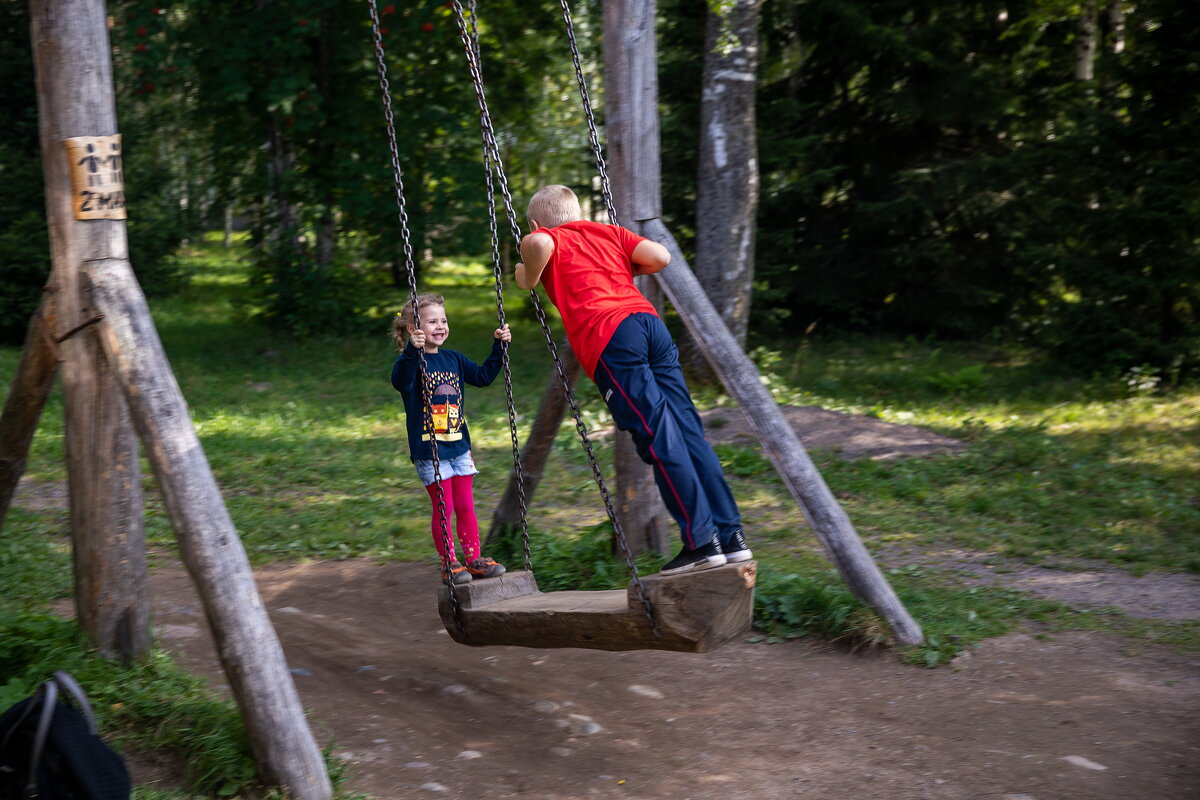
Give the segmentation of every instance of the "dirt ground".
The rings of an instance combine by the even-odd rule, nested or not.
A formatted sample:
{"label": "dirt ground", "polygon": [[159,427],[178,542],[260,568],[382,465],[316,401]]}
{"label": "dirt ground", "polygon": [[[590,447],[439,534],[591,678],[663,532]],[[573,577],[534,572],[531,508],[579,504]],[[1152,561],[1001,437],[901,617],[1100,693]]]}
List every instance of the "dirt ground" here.
{"label": "dirt ground", "polygon": [[[848,653],[827,644],[803,641],[773,645],[740,641],[708,654],[463,647],[449,639],[437,616],[437,572],[426,565],[341,561],[270,567],[257,571],[258,584],[319,741],[348,763],[351,789],[384,800],[427,797],[668,800],[808,798],[855,800],[1197,800],[1200,792],[1200,659],[1108,635],[1082,632],[1045,636],[1033,631],[990,640],[947,667],[931,670],[902,664],[893,653]],[[951,570],[965,582],[1000,583],[1050,595],[1081,607],[1115,606],[1136,617],[1200,619],[1200,581],[1189,575],[1149,575],[1137,578],[1099,564],[1068,571],[1000,564],[973,552],[886,553],[882,559]],[[808,447],[840,450],[845,457],[892,458],[952,451],[962,444],[919,429],[815,409],[786,410]],[[173,563],[154,572],[151,589],[158,641],[218,687],[225,687],[199,601],[183,568]],[[730,442],[746,432],[737,412],[708,412],[711,439]],[[134,762],[135,779],[144,786],[171,779],[171,766]],[[23,486],[16,503],[53,503],[63,495],[48,486]]]}
{"label": "dirt ground", "polygon": [[[1046,638],[1018,633],[987,642],[951,667],[932,670],[901,664],[893,654],[851,654],[821,643],[754,644],[740,641],[708,654],[463,647],[449,639],[436,614],[437,573],[425,565],[346,561],[271,567],[258,572],[259,586],[319,740],[349,763],[352,788],[379,798],[445,797],[574,799],[830,798],[912,800],[1193,800],[1200,796],[1200,662],[1159,648],[1136,646],[1110,635],[1073,633]],[[223,683],[201,610],[185,572],[178,566],[157,571],[151,587],[160,642],[218,685]]]}

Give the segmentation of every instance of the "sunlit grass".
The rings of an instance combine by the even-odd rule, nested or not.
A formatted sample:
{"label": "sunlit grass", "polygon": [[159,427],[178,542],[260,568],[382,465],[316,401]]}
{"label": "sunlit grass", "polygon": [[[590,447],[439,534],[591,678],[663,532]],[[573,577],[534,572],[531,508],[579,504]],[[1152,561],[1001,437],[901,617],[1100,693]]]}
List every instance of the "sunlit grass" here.
{"label": "sunlit grass", "polygon": [[[1034,355],[1010,346],[812,339],[757,344],[753,355],[776,401],[868,415],[893,423],[922,426],[968,443],[962,454],[894,461],[845,461],[829,453],[811,453],[822,475],[885,570],[894,555],[959,549],[1038,564],[1089,559],[1132,571],[1200,571],[1200,393],[1191,385],[1161,393],[1137,380],[1081,380],[1058,374]],[[360,557],[433,561],[427,500],[409,460],[401,402],[388,379],[396,351],[388,333],[391,317],[409,298],[404,287],[379,292],[377,331],[361,337],[297,340],[258,328],[241,313],[246,276],[240,246],[228,251],[212,237],[185,254],[192,280],[184,294],[151,303],[156,323],[206,455],[253,561]],[[781,481],[756,447],[718,447],[765,574],[818,576],[828,569],[821,546]],[[542,483],[528,508],[534,534],[581,543],[606,515],[572,424],[563,424]],[[491,265],[479,260],[446,258],[421,275],[419,290],[445,294],[452,331],[448,345],[479,361],[486,356],[497,321]],[[480,473],[475,482],[481,523],[486,527],[508,480],[511,458],[506,393],[500,379],[489,388],[468,390],[467,407]],[[505,316],[513,330],[512,384],[519,436],[525,437],[553,367],[526,294],[506,286]],[[935,634],[965,642],[992,629],[963,623],[946,577],[901,570],[892,577],[900,593],[923,599]],[[55,394],[42,418],[26,476],[43,484],[65,480],[61,399]],[[173,550],[175,540],[147,469],[147,532],[156,550]],[[611,426],[603,404],[586,378],[576,393],[586,427],[595,433]],[[1007,626],[1038,617],[1032,605],[993,598]],[[43,529],[64,529],[62,509],[23,510]],[[719,387],[693,387],[700,406],[732,403]],[[0,350],[0,381],[14,374],[19,353],[6,347]],[[611,487],[611,439],[602,436],[594,445]],[[546,303],[553,338],[562,335],[554,310]]]}

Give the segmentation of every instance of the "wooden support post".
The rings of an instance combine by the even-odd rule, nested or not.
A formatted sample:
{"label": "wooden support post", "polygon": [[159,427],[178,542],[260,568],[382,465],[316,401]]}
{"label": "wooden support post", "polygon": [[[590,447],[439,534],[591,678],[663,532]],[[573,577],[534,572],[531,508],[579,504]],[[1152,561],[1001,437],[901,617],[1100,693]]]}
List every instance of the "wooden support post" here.
{"label": "wooden support post", "polygon": [[867,551],[850,520],[826,484],[768,390],[761,383],[759,373],[717,313],[688,266],[680,248],[660,219],[644,222],[641,233],[669,248],[673,257],[670,265],[656,276],[693,337],[700,342],[712,368],[742,408],[754,411],[745,415],[767,455],[850,589],[889,623],[899,643],[909,645],[921,644],[924,639],[920,626],[911,617]]}
{"label": "wooden support post", "polygon": [[[654,3],[609,3],[604,4],[604,60],[605,66],[607,165],[618,222],[632,228],[631,221],[661,214],[658,150],[646,143],[658,140],[658,117],[644,118],[637,113],[648,93],[657,95],[656,58],[654,43]],[[656,552],[669,556],[678,545],[678,536],[656,488],[652,469],[640,459],[630,435],[616,431],[614,447],[617,511],[633,554]],[[662,296],[653,280],[645,276],[634,279],[640,291],[662,311]]]}
{"label": "wooden support post", "polygon": [[[53,270],[50,280],[57,331],[74,331],[74,336],[58,335],[64,403],[77,616],[91,643],[107,656],[130,660],[147,656],[151,646],[137,443],[127,409],[100,350],[94,327],[86,324],[96,316],[83,297],[80,272],[85,259],[126,255],[125,223],[115,219],[79,219],[75,201],[81,197],[71,183],[72,166],[80,166],[67,151],[64,140],[78,136],[108,136],[117,134],[105,6],[98,0],[32,0],[31,29],[37,80],[40,137]],[[97,154],[83,166],[95,168],[94,177],[111,174]]]}
{"label": "wooden support post", "polygon": [[250,565],[190,420],[189,413],[156,332],[146,301],[127,260],[108,259],[89,263],[88,275],[92,300],[105,316],[100,335],[107,355],[116,372],[156,476],[188,570],[198,590],[226,674],[247,726],[251,747],[264,778],[286,788],[290,797],[306,800],[328,800],[333,792],[320,752],[308,726],[280,644],[256,588]]}
{"label": "wooden support post", "polygon": [[58,365],[57,348],[50,335],[53,325],[52,306],[44,297],[40,306],[30,320],[20,360],[0,417],[0,527],[1,529],[19,481],[25,471],[28,454],[41,413],[51,392]]}

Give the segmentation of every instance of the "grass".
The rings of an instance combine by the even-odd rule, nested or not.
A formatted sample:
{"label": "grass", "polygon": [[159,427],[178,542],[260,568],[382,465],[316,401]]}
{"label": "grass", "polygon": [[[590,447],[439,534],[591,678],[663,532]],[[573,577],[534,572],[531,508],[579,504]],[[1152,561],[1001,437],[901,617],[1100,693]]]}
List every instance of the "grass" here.
{"label": "grass", "polygon": [[[1113,612],[1084,612],[1007,589],[971,587],[910,557],[960,549],[1030,564],[1068,566],[1082,558],[1139,574],[1154,571],[1200,572],[1200,391],[1192,384],[1165,390],[1137,371],[1121,379],[1070,379],[1013,346],[808,337],[759,344],[753,355],[769,388],[781,404],[813,405],[926,428],[967,441],[963,454],[890,462],[848,461],[817,451],[812,457],[903,601],[928,634],[927,645],[904,652],[913,663],[935,666],[989,637],[1011,630],[1099,629],[1131,636],[1131,648],[1160,643],[1193,653],[1200,649],[1196,624],[1138,620]],[[192,284],[179,296],[152,304],[156,323],[216,478],[252,561],[258,563],[351,557],[436,562],[428,537],[428,502],[409,461],[399,398],[387,381],[395,351],[387,334],[391,316],[407,298],[404,290],[386,290],[378,296],[376,335],[304,342],[272,335],[241,318],[246,276],[234,254],[209,241],[184,254]],[[783,485],[757,448],[717,448],[744,515],[761,571],[756,611],[757,634],[768,642],[814,634],[860,646],[886,641],[887,628],[852,596],[826,560]],[[0,539],[0,648],[17,637],[45,643],[46,653],[27,652],[0,670],[0,698],[17,696],[36,682],[37,667],[82,649],[63,624],[43,615],[45,604],[71,592],[65,513],[52,508],[13,508]],[[196,697],[196,721],[170,747],[181,753],[204,792],[240,792],[250,778],[238,723],[203,705],[209,698],[158,655],[127,680],[120,668],[94,659],[77,662],[103,706],[102,719],[131,747],[142,746],[137,730],[166,730],[153,712],[164,696]],[[603,509],[582,451],[569,424],[562,431],[529,515],[538,581],[549,588],[620,586],[625,568],[611,557]],[[446,295],[452,346],[481,361],[496,323],[489,266],[465,260],[446,260],[422,278],[422,288]],[[503,490],[511,463],[505,392],[499,383],[467,397],[479,468],[475,492],[483,525]],[[512,377],[521,434],[527,431],[550,369],[543,339],[520,292],[507,297],[508,320],[514,331]],[[42,418],[26,475],[38,484],[65,480],[61,398],[55,394]],[[171,554],[176,544],[148,468],[146,531],[153,553]],[[585,381],[577,396],[589,430],[608,426],[607,412]],[[20,356],[15,348],[0,348],[0,380],[6,386]],[[730,403],[717,387],[695,391],[702,407]],[[602,464],[610,463],[610,443],[594,443]],[[26,620],[36,628],[20,633],[12,620]],[[658,559],[648,556],[641,567],[653,571]],[[129,701],[131,686],[146,699]]]}

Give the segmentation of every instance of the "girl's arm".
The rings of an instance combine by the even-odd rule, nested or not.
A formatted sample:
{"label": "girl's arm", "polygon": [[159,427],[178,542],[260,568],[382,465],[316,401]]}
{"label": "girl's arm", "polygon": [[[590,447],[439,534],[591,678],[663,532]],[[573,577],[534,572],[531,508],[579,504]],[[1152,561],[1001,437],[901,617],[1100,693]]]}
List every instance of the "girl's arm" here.
{"label": "girl's arm", "polygon": [[419,352],[410,341],[405,347],[401,354],[394,363],[391,376],[391,381],[394,388],[402,393],[409,392],[415,387],[419,370]]}
{"label": "girl's arm", "polygon": [[503,361],[503,353],[501,339],[494,339],[491,352],[482,364],[476,364],[465,356],[461,356],[460,368],[463,376],[464,382],[472,386],[481,387],[489,386],[496,378],[502,369]]}

